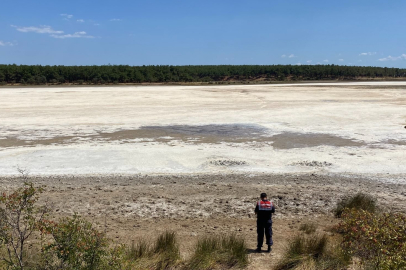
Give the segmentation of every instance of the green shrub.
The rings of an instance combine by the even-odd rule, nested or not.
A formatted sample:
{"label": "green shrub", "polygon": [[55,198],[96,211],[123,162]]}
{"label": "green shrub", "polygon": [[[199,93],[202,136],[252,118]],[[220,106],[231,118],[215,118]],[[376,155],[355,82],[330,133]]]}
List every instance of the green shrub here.
{"label": "green shrub", "polygon": [[315,269],[319,270],[346,269],[346,267],[349,263],[350,259],[338,246],[333,243],[329,242],[327,235],[313,235],[308,236],[304,235],[297,235],[290,241],[286,250],[282,258],[277,265],[275,269],[278,270],[301,269]]}
{"label": "green shrub", "polygon": [[361,210],[361,209],[372,213],[375,212],[376,208],[377,208],[376,201],[372,196],[362,193],[357,193],[356,195],[352,196],[345,197],[340,201],[338,203],[335,209],[334,208],[334,213],[337,218],[340,218],[345,209],[356,209]]}
{"label": "green shrub", "polygon": [[310,234],[315,233],[317,229],[317,225],[314,223],[304,223],[300,226],[299,230],[305,232],[303,233]]}
{"label": "green shrub", "polygon": [[54,268],[57,264],[60,269],[88,270],[100,268],[103,257],[108,254],[107,244],[107,240],[104,235],[96,230],[91,223],[76,215],[72,216],[74,217],[62,218],[58,223],[51,221],[44,221],[40,227],[40,229],[44,236],[49,236],[52,238],[43,245],[42,250],[43,251],[44,263],[47,268]]}
{"label": "green shrub", "polygon": [[367,211],[351,209],[344,212],[342,216],[342,221],[337,228],[343,235],[343,245],[350,254],[359,258],[366,268],[373,269],[406,269],[406,214],[389,214],[387,213],[379,215]]}
{"label": "green shrub", "polygon": [[240,238],[233,234],[226,236],[210,236],[204,237],[198,240],[194,253],[190,261],[187,265],[187,269],[218,269],[216,268],[225,269],[230,268],[235,266],[243,268],[248,264],[247,248],[244,239]]}
{"label": "green shrub", "polygon": [[131,264],[130,263],[126,256],[126,248],[124,245],[120,245],[113,248],[110,248],[107,252],[106,256],[104,256],[99,266],[98,270],[132,270]]}

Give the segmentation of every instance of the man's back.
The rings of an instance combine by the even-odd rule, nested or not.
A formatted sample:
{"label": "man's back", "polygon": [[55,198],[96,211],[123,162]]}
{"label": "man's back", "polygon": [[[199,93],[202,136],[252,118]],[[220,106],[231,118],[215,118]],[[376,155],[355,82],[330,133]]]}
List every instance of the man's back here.
{"label": "man's back", "polygon": [[274,207],[273,203],[267,200],[262,200],[258,202],[257,203],[255,210],[256,215],[257,213],[257,218],[258,222],[263,222],[272,223],[272,213],[276,212],[275,211],[275,207]]}

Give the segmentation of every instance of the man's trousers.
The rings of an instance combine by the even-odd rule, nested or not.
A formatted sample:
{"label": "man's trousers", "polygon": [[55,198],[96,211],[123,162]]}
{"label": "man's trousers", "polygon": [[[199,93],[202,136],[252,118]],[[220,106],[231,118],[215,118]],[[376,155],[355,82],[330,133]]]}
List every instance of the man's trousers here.
{"label": "man's trousers", "polygon": [[266,221],[265,222],[261,221],[257,221],[257,227],[258,243],[257,247],[260,248],[262,247],[264,238],[264,233],[266,238],[266,243],[268,246],[272,246],[273,245],[272,234],[272,222]]}

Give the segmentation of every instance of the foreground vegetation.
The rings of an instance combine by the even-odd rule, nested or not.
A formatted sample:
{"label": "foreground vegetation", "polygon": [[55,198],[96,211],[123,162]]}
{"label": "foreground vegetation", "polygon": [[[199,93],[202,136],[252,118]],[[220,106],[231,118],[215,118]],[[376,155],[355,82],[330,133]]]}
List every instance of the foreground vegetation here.
{"label": "foreground vegetation", "polygon": [[333,239],[324,234],[311,233],[311,234],[298,235],[291,239],[281,261],[276,266],[275,270],[304,269],[326,270],[335,269],[347,269],[347,267],[351,261],[351,257],[341,248],[337,239]]}
{"label": "foreground vegetation", "polygon": [[303,80],[351,80],[359,78],[406,78],[406,69],[392,68],[325,65],[240,65],[198,66],[114,66],[110,65],[102,66],[47,66],[7,65],[0,65],[0,84],[20,84],[35,85],[72,83],[77,84],[100,84],[123,83],[189,83],[193,82],[222,83],[237,81],[251,81],[260,80],[261,82],[272,81]]}
{"label": "foreground vegetation", "polygon": [[[152,246],[146,238],[133,243],[130,247],[111,242],[106,237],[104,233],[97,230],[94,225],[77,215],[55,219],[49,215],[49,209],[45,206],[38,205],[39,196],[43,191],[43,187],[36,187],[30,182],[26,181],[22,187],[8,194],[3,192],[0,196],[0,269],[55,269],[86,270],[107,269],[111,270],[132,269],[212,269],[216,268],[227,269],[235,266],[241,268],[246,266],[248,262],[247,247],[243,239],[234,235],[212,236],[199,239],[190,260],[182,260],[180,255],[178,239],[175,233],[167,231],[160,234]],[[28,247],[28,241],[35,243]]]}
{"label": "foreground vegetation", "polygon": [[[0,194],[0,269],[54,269],[87,270],[99,269],[103,270],[136,269],[221,269],[244,268],[249,264],[247,247],[244,239],[235,235],[207,236],[199,238],[190,257],[185,259],[181,257],[176,233],[168,231],[161,233],[153,243],[146,239],[140,239],[130,246],[120,245],[107,239],[105,233],[98,231],[94,225],[77,215],[56,219],[49,215],[50,211],[46,206],[38,205],[38,200],[44,188],[35,186],[24,177],[25,184],[14,192]],[[339,224],[328,234],[319,230],[316,224],[312,223],[303,224],[300,228],[300,233],[290,240],[284,253],[275,267],[276,270],[301,269],[348,269],[349,265],[357,264],[362,269],[406,269],[406,215],[399,213],[381,213],[383,209],[378,209],[374,199],[364,194],[357,194],[344,198],[338,204],[334,214],[341,219]]]}
{"label": "foreground vegetation", "polygon": [[276,270],[302,269],[311,270],[347,269],[351,265],[355,264],[358,269],[373,270],[389,270],[406,269],[406,215],[402,213],[385,213],[382,209],[378,209],[376,200],[371,196],[360,192],[352,196],[348,196],[339,201],[333,215],[340,219],[340,223],[331,231],[339,234],[329,237],[324,233],[317,232],[317,226],[313,223],[304,224],[299,228],[304,234],[298,235],[291,239],[281,261],[277,265]]}

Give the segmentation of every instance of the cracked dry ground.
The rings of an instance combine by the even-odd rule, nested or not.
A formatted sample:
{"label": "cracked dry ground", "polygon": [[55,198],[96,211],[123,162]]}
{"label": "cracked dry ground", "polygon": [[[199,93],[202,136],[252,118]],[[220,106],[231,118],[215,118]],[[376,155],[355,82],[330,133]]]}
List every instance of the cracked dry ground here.
{"label": "cracked dry ground", "polygon": [[[378,178],[370,179],[359,176],[318,175],[314,174],[281,174],[229,175],[202,175],[104,176],[80,177],[76,176],[40,177],[33,177],[29,179],[38,185],[46,185],[46,190],[42,196],[42,202],[46,201],[52,208],[52,215],[56,217],[71,214],[75,212],[92,221],[112,239],[118,243],[130,244],[141,237],[153,239],[160,231],[171,230],[177,232],[181,245],[182,257],[188,257],[198,237],[208,234],[222,234],[232,232],[244,236],[250,248],[256,248],[256,239],[254,206],[261,192],[267,192],[278,208],[274,218],[274,248],[272,254],[250,254],[250,264],[248,269],[259,269],[265,266],[271,267],[281,255],[289,237],[297,233],[300,224],[310,221],[318,223],[320,231],[326,231],[337,222],[332,216],[331,211],[342,196],[359,192],[365,192],[377,198],[380,207],[392,211],[406,212],[406,184],[405,177],[400,177],[398,183],[383,181]],[[12,190],[22,182],[17,178],[8,178],[2,177],[0,181],[3,190]]]}

